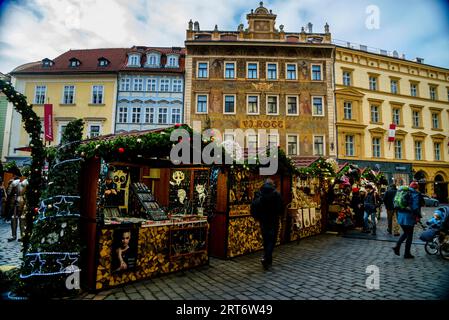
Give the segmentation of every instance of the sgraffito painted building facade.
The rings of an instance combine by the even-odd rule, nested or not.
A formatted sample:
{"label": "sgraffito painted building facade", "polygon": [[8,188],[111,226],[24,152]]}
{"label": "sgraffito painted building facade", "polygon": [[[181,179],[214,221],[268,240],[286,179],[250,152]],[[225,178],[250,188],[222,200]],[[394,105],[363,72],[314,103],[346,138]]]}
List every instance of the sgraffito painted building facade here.
{"label": "sgraffito painted building facade", "polygon": [[[225,129],[254,129],[255,133],[246,133],[246,147],[260,145],[258,130],[267,130],[268,137],[264,144],[277,144],[291,156],[310,156],[315,155],[336,156],[336,146],[334,122],[333,59],[334,47],[331,43],[331,36],[327,23],[322,34],[313,32],[311,24],[296,33],[285,32],[283,24],[275,28],[276,16],[262,5],[247,15],[248,26],[245,30],[242,23],[236,31],[219,31],[217,25],[213,31],[200,30],[199,23],[190,21],[186,35],[185,105],[186,123],[191,124],[195,121],[201,121],[202,128],[208,127],[220,130],[226,140],[236,139],[235,135],[225,133]],[[271,130],[278,130],[270,135]]]}

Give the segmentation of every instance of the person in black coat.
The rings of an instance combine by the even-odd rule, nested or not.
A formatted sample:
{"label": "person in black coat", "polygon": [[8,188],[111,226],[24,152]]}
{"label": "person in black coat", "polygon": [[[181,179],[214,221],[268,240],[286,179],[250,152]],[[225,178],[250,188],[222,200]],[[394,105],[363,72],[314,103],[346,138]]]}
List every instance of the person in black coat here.
{"label": "person in black coat", "polygon": [[360,188],[354,187],[352,190],[352,195],[350,207],[352,208],[354,214],[355,220],[355,226],[358,227],[362,227],[363,225],[363,214],[364,216],[363,200],[360,194],[359,189]]}
{"label": "person in black coat", "polygon": [[385,193],[383,199],[384,204],[387,212],[387,218],[388,224],[387,231],[390,235],[394,230],[394,235],[399,235],[399,225],[393,223],[393,221],[397,222],[397,219],[394,219],[397,214],[395,209],[394,206],[394,199],[396,195],[397,191],[397,188],[395,184],[391,184],[389,188]]}
{"label": "person in black coat", "polygon": [[258,194],[253,201],[253,203],[258,202],[254,205],[256,212],[256,218],[260,223],[262,236],[263,240],[264,254],[261,262],[264,269],[267,270],[272,264],[272,255],[276,241],[279,224],[279,217],[283,211],[282,199],[279,192],[276,189],[273,180],[268,178],[258,192]]}

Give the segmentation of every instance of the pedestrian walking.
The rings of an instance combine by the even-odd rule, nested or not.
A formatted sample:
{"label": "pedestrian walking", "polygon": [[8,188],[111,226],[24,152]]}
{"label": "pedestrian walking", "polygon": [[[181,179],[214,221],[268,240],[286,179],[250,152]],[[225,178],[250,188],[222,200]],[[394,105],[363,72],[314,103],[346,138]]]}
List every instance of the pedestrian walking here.
{"label": "pedestrian walking", "polygon": [[[413,181],[408,189],[404,191],[400,188],[397,192],[405,192],[403,196],[406,199],[407,205],[406,207],[401,207],[398,211],[398,222],[402,229],[403,233],[400,237],[396,244],[393,248],[394,253],[399,256],[401,244],[405,241],[405,249],[404,258],[409,259],[414,257],[411,253],[411,243],[412,245],[414,227],[421,218],[421,195],[418,190],[419,186],[417,182]],[[395,203],[400,201],[395,201]]]}
{"label": "pedestrian walking", "polygon": [[364,228],[363,232],[368,233],[370,232],[370,229],[368,219],[371,215],[371,225],[372,225],[371,229],[372,235],[376,235],[376,216],[378,204],[377,200],[377,196],[372,185],[371,184],[367,184],[364,189],[368,190],[364,200]]}
{"label": "pedestrian walking", "polygon": [[400,234],[400,228],[398,223],[397,222],[397,211],[394,207],[394,196],[395,198],[397,192],[397,188],[395,184],[391,184],[388,189],[385,193],[383,199],[387,213],[387,223],[388,221],[387,231],[390,235],[392,232],[394,236],[399,236]]}
{"label": "pedestrian walking", "polygon": [[363,227],[363,217],[364,213],[363,204],[363,200],[360,194],[359,189],[360,188],[354,187],[352,190],[352,194],[351,203],[350,205],[353,211],[355,220],[355,227],[358,228]]}
{"label": "pedestrian walking", "polygon": [[251,213],[255,219],[259,221],[263,240],[264,254],[261,260],[262,265],[265,270],[268,270],[272,264],[272,256],[277,236],[279,224],[279,218],[283,211],[283,206],[281,197],[279,192],[276,190],[275,185],[272,179],[268,178],[260,189],[256,191],[251,205]]}

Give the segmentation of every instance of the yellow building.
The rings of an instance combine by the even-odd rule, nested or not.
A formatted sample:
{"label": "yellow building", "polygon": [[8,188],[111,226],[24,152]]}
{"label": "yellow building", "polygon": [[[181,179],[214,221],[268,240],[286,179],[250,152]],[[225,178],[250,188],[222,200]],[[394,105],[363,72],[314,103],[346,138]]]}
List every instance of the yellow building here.
{"label": "yellow building", "polygon": [[[364,166],[377,167],[386,173],[391,183],[404,184],[415,178],[420,182],[421,191],[431,195],[436,194],[440,201],[446,202],[448,197],[449,165],[449,70],[425,64],[419,57],[414,61],[406,60],[395,52],[391,54],[382,50],[377,53],[369,52],[365,46],[361,46],[357,49],[350,45],[346,47],[336,46],[335,75],[336,121],[338,144],[338,158],[342,161],[349,161]],[[392,123],[396,125],[395,138],[394,142],[389,142],[389,128]]]}
{"label": "yellow building", "polygon": [[[52,120],[53,141],[46,142],[46,145],[59,143],[64,129],[68,122],[75,119],[82,118],[85,123],[83,137],[90,137],[114,132],[116,99],[117,93],[117,79],[118,71],[126,59],[126,49],[94,49],[92,50],[69,50],[53,60],[45,59],[39,62],[26,64],[17,68],[11,72],[13,86],[27,97],[28,102],[33,104],[33,109],[41,119],[42,127],[44,131],[44,104],[52,104]],[[29,152],[20,150],[26,149],[29,143],[29,137],[23,128],[21,116],[15,111],[9,111],[5,133],[10,137],[4,148],[5,159],[20,162],[29,158]],[[8,108],[12,109],[11,103]]]}

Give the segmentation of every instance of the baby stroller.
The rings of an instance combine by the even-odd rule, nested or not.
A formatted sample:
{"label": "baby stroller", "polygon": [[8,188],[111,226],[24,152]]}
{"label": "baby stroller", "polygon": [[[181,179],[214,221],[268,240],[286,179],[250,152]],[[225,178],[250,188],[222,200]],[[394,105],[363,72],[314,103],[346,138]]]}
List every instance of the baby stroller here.
{"label": "baby stroller", "polygon": [[425,250],[427,254],[433,255],[437,254],[439,251],[441,256],[445,259],[449,260],[449,206],[443,206],[434,211],[434,217],[425,223],[429,226],[427,228],[422,225],[422,226],[425,231],[420,235],[420,239],[425,242]]}

